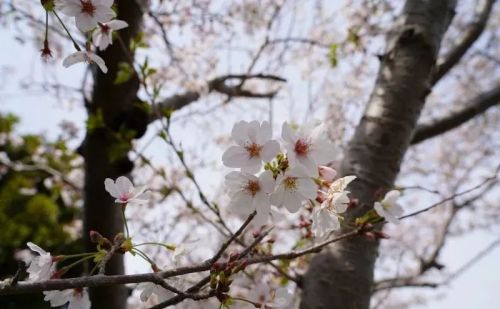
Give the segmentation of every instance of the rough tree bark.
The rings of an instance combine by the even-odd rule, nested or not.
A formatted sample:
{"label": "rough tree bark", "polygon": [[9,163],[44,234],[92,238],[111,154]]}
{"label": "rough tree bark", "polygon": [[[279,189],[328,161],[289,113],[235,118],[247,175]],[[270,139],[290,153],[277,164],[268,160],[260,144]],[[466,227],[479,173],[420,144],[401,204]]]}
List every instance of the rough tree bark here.
{"label": "rough tree bark", "polygon": [[[136,96],[139,86],[138,77],[133,77],[126,83],[119,85],[114,84],[119,62],[129,62],[132,55],[130,51],[125,52],[123,47],[128,48],[130,39],[135,36],[139,30],[142,19],[142,11],[136,1],[124,0],[115,1],[118,14],[117,18],[128,23],[129,27],[119,32],[124,43],[123,46],[117,42],[99,54],[106,62],[109,72],[104,74],[98,70],[94,72],[94,86],[91,101],[87,103],[87,109],[90,120],[95,123],[94,128],[88,130],[86,137],[80,149],[85,159],[84,218],[84,234],[87,250],[95,250],[95,245],[88,240],[89,230],[95,230],[110,238],[123,230],[121,211],[104,189],[104,180],[108,177],[114,179],[119,176],[129,174],[133,166],[127,156],[131,144],[131,136],[119,132],[134,130],[136,138],[146,130],[148,116],[142,117],[144,124],[140,124],[140,119],[136,119],[138,102]],[[126,308],[127,293],[125,286],[117,286],[91,289],[90,294],[93,308],[120,309]],[[123,256],[117,255],[106,265],[106,274],[124,274]],[[100,126],[97,120],[102,117],[104,123]]]}
{"label": "rough tree bark", "polygon": [[[347,224],[372,207],[376,193],[391,188],[398,174],[401,162],[413,136],[417,121],[430,88],[430,84],[436,64],[436,60],[442,38],[453,17],[456,4],[456,0],[435,0],[431,1],[407,0],[401,16],[389,35],[387,49],[381,64],[376,84],[363,115],[345,154],[341,170],[342,175],[355,175],[359,178],[349,187],[352,197],[360,199],[359,206],[350,210],[346,216]],[[304,278],[301,309],[350,308],[354,309],[369,308],[373,280],[374,264],[377,256],[378,242],[357,238],[340,242],[314,258]]]}

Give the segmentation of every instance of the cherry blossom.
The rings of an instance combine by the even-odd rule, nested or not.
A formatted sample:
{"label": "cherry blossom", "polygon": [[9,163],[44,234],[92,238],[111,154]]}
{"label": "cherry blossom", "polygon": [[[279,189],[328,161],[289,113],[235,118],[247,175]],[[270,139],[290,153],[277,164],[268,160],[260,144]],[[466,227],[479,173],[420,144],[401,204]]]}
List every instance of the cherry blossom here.
{"label": "cherry blossom", "polygon": [[265,121],[261,124],[257,121],[248,122],[244,121],[240,121],[233,126],[232,133],[232,137],[237,145],[231,147],[222,155],[223,164],[228,167],[239,168],[243,171],[249,173],[255,173],[259,171],[261,167],[262,161],[267,162],[271,161],[280,150],[279,142],[272,140],[272,128],[269,122]]}
{"label": "cherry blossom", "polygon": [[40,281],[49,280],[52,276],[55,271],[55,264],[54,259],[49,252],[47,252],[35,244],[28,241],[27,246],[32,250],[40,255],[34,257],[30,260],[24,260],[29,263],[29,267],[27,269],[29,276],[29,281]]}
{"label": "cherry blossom", "polygon": [[119,20],[113,20],[106,23],[101,23],[93,32],[92,38],[93,42],[101,51],[106,49],[110,45],[112,44],[112,35],[113,31],[119,30],[128,27],[128,25],[125,21]]}
{"label": "cherry blossom", "polygon": [[90,64],[95,63],[100,68],[103,73],[107,73],[108,70],[103,59],[101,57],[90,51],[84,50],[86,51],[78,51],[67,56],[63,61],[63,66],[67,68],[68,67],[74,64],[81,62],[85,62]]}
{"label": "cherry blossom", "polygon": [[243,172],[232,172],[226,175],[226,186],[229,192],[231,199],[229,206],[235,213],[246,216],[256,210],[257,214],[253,223],[258,225],[262,225],[266,223],[271,209],[271,205],[269,195],[274,191],[275,183],[272,173],[269,171],[265,171],[259,175],[259,177]]}
{"label": "cherry blossom", "polygon": [[[288,309],[291,304],[293,300],[293,295],[291,291],[289,289],[285,288],[278,288],[272,295],[270,303],[266,303],[273,308],[280,309]],[[265,306],[261,307],[265,309]]]}
{"label": "cherry blossom", "polygon": [[387,192],[384,198],[381,202],[375,202],[374,207],[375,210],[379,216],[384,217],[388,221],[394,224],[399,224],[399,220],[398,217],[402,215],[404,211],[401,206],[397,202],[397,200],[401,195],[400,191],[396,190],[392,190]]}
{"label": "cherry blossom", "polygon": [[284,206],[291,212],[297,212],[300,208],[303,201],[313,199],[316,197],[317,186],[314,181],[300,165],[293,168],[278,176],[276,180],[277,184],[276,190],[271,194],[270,198],[271,204],[279,207]]}
{"label": "cherry blossom", "polygon": [[312,214],[312,230],[316,236],[322,238],[329,234],[332,231],[338,230],[340,227],[339,214],[344,213],[347,209],[350,202],[348,195],[349,191],[345,191],[345,190],[349,183],[353,181],[357,177],[353,176],[347,176],[333,181],[325,195],[325,199],[319,207],[315,207]]}
{"label": "cherry blossom", "polygon": [[90,309],[91,304],[88,293],[86,289],[78,288],[80,289],[70,289],[59,291],[44,291],[43,294],[45,295],[44,300],[50,302],[51,307],[58,307],[68,303],[67,309]]}
{"label": "cherry blossom", "polygon": [[148,202],[148,192],[145,192],[146,186],[135,188],[132,183],[126,176],[121,176],[116,179],[116,182],[109,178],[106,178],[104,183],[106,191],[112,196],[116,198],[115,202],[123,204],[142,204]]}
{"label": "cherry blossom", "polygon": [[319,176],[324,183],[330,185],[336,177],[337,173],[335,170],[327,166],[319,166],[318,169]]}
{"label": "cherry blossom", "polygon": [[89,31],[96,27],[100,23],[104,23],[109,21],[116,16],[115,12],[111,8],[114,0],[56,0],[56,10],[61,11],[64,15],[75,17],[76,26],[83,32]]}
{"label": "cherry blossom", "polygon": [[316,174],[318,165],[327,163],[333,160],[335,154],[334,147],[329,141],[325,133],[325,125],[320,125],[313,127],[310,125],[305,126],[297,130],[294,130],[286,121],[282,127],[282,139],[286,142],[287,157],[291,166],[299,164],[305,167],[310,174]]}
{"label": "cherry blossom", "polygon": [[160,285],[150,282],[144,282],[137,285],[137,290],[141,291],[140,298],[142,302],[148,302],[152,296],[155,300],[151,299],[152,302],[157,303],[162,302],[166,300],[175,295],[174,293],[164,288]]}

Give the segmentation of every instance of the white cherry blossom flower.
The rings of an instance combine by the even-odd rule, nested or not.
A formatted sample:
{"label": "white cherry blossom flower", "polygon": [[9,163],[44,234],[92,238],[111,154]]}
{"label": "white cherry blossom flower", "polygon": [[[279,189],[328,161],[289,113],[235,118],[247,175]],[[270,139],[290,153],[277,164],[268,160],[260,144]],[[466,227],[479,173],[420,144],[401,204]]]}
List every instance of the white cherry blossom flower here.
{"label": "white cherry blossom flower", "polygon": [[26,260],[29,264],[27,271],[29,275],[29,281],[42,281],[51,279],[51,278],[55,271],[55,263],[53,258],[49,252],[47,252],[35,244],[28,241],[27,245],[31,250],[39,254],[38,256],[32,257],[30,261]]}
{"label": "white cherry blossom flower", "polygon": [[43,294],[45,295],[44,300],[50,302],[51,307],[57,307],[62,306],[68,303],[67,309],[90,309],[91,304],[88,293],[86,289],[78,288],[80,289],[70,289],[59,291],[44,291]]}
{"label": "white cherry blossom flower", "polygon": [[274,190],[276,184],[271,171],[265,171],[258,176],[259,177],[243,172],[232,172],[225,176],[226,186],[229,192],[231,199],[229,206],[231,210],[240,215],[247,216],[251,213],[256,210],[257,214],[254,219],[254,224],[261,225],[266,224],[271,208],[270,198],[269,196]]}
{"label": "white cherry blossom flower", "polygon": [[297,166],[287,171],[283,174],[280,174],[276,180],[277,184],[276,190],[271,194],[270,198],[271,204],[280,207],[284,206],[291,212],[297,212],[300,208],[303,201],[313,199],[316,197],[317,186],[314,181],[306,171],[301,166]]}
{"label": "white cherry blossom flower", "polygon": [[308,172],[312,175],[317,175],[317,165],[325,164],[334,159],[335,152],[334,147],[327,138],[325,131],[325,126],[321,125],[311,128],[311,125],[304,126],[297,130],[294,130],[286,121],[282,127],[282,139],[286,142],[287,157],[291,166],[299,164],[305,167]]}
{"label": "white cherry blossom flower", "polygon": [[323,181],[323,182],[328,184],[328,186],[332,183],[337,174],[337,173],[334,169],[327,166],[319,166],[318,168],[319,176]]}
{"label": "white cherry blossom flower", "polygon": [[115,12],[111,8],[114,0],[55,0],[56,10],[61,11],[64,15],[75,17],[76,26],[83,32],[89,31],[96,27],[100,23],[104,23],[109,21],[116,16]]}
{"label": "white cherry blossom flower", "polygon": [[155,303],[159,303],[164,301],[175,295],[174,293],[164,288],[160,285],[150,282],[144,282],[137,285],[137,290],[141,291],[140,298],[142,302],[152,301]]}
{"label": "white cherry blossom flower", "polygon": [[384,217],[388,221],[394,224],[399,224],[399,218],[404,212],[401,206],[397,202],[397,200],[401,195],[400,191],[396,190],[392,190],[387,192],[384,198],[381,202],[375,202],[374,207],[375,210],[379,216]]}
{"label": "white cherry blossom flower", "polygon": [[86,51],[78,51],[67,56],[63,61],[63,66],[67,68],[72,65],[77,63],[84,62],[90,64],[95,63],[100,68],[103,73],[107,73],[108,70],[103,59],[101,57],[90,51],[84,50]]}
{"label": "white cherry blossom flower", "polygon": [[233,126],[232,133],[232,139],[236,142],[237,146],[232,146],[222,155],[223,164],[228,167],[239,168],[243,171],[249,173],[255,173],[259,171],[262,165],[262,161],[267,162],[271,161],[280,150],[279,142],[272,140],[272,128],[269,122],[265,121],[261,124],[257,121],[248,122],[244,121],[240,121]]}
{"label": "white cherry blossom flower", "polygon": [[116,182],[109,178],[106,178],[104,183],[106,191],[112,196],[116,198],[115,202],[123,204],[140,204],[147,203],[149,195],[148,192],[145,192],[146,186],[135,188],[132,183],[126,176],[121,176],[116,179]]}
{"label": "white cherry blossom flower", "polygon": [[119,30],[128,27],[128,23],[124,21],[120,20],[113,20],[106,23],[101,23],[98,28],[96,28],[93,32],[92,38],[93,42],[101,51],[106,49],[110,45],[112,44],[112,35],[113,31]]}
{"label": "white cherry blossom flower", "polygon": [[293,300],[293,295],[291,291],[289,289],[285,288],[278,288],[274,293],[271,298],[271,302],[267,304],[273,307],[273,308],[280,309],[288,309],[291,304]]}
{"label": "white cherry blossom flower", "polygon": [[316,236],[322,238],[326,236],[331,232],[339,229],[340,227],[339,214],[344,213],[347,209],[350,202],[348,195],[349,191],[345,190],[349,183],[353,181],[356,177],[354,176],[346,176],[333,182],[326,193],[326,197],[319,207],[315,207],[312,214],[312,230]]}

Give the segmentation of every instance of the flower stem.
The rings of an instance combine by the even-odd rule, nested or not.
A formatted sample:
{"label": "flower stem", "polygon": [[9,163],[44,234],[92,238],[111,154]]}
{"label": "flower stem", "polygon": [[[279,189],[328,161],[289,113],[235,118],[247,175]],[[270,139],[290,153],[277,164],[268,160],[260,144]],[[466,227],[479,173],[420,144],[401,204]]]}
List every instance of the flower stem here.
{"label": "flower stem", "polygon": [[134,247],[136,247],[146,245],[156,245],[161,246],[171,251],[174,251],[175,249],[175,245],[171,245],[155,242],[144,242],[146,243],[142,243],[134,245]]}
{"label": "flower stem", "polygon": [[59,16],[56,12],[55,9],[53,12],[56,17],[73,43],[74,47],[78,50],[76,51],[81,51],[81,49],[80,47],[74,39],[69,31]]}
{"label": "flower stem", "polygon": [[125,214],[125,207],[122,207],[122,218],[125,226],[126,232],[126,237],[128,240],[129,236],[129,230],[127,220]]}
{"label": "flower stem", "polygon": [[97,253],[95,252],[92,252],[88,253],[84,253],[69,255],[64,255],[63,258],[64,260],[67,259],[81,257],[89,256],[94,255]]}
{"label": "flower stem", "polygon": [[156,263],[150,259],[147,255],[147,254],[140,250],[136,248],[135,248],[132,250],[145,260],[152,265],[156,265]]}

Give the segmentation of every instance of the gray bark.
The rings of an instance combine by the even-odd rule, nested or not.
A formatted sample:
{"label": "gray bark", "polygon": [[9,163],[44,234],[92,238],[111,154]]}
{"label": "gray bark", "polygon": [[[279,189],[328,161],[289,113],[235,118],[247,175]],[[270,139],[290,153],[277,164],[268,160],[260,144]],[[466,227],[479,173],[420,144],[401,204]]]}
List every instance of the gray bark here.
{"label": "gray bark", "polygon": [[[363,115],[345,154],[341,170],[341,175],[355,175],[359,178],[350,185],[351,197],[358,198],[360,202],[358,206],[347,213],[345,222],[350,223],[358,216],[371,209],[377,191],[389,189],[393,184],[399,172],[401,162],[410,144],[417,121],[430,88],[430,84],[441,40],[453,17],[456,4],[456,0],[407,0],[400,18],[394,26],[388,37],[387,49],[382,61],[375,86]],[[301,309],[353,308],[354,309],[369,308],[373,278],[374,264],[377,256],[378,242],[360,238],[339,242],[315,257],[304,277]]]}
{"label": "gray bark", "polygon": [[[133,166],[127,157],[131,141],[120,136],[120,131],[127,130],[144,131],[149,115],[145,119],[142,130],[136,121],[132,121],[137,113],[133,110],[137,103],[136,95],[139,88],[139,82],[136,75],[124,84],[114,85],[119,62],[129,62],[133,54],[125,51],[120,43],[116,42],[99,54],[105,60],[109,70],[106,75],[96,70],[92,101],[87,103],[88,117],[95,117],[100,113],[104,120],[104,126],[88,131],[84,142],[80,148],[85,160],[84,215],[84,237],[87,250],[94,252],[96,245],[89,241],[89,230],[95,230],[112,240],[116,234],[123,231],[123,223],[121,215],[121,209],[104,189],[104,181],[107,177],[114,179],[119,176],[129,174]],[[93,308],[120,309],[126,308],[127,292],[125,286],[118,285],[101,288],[93,288],[89,291]],[[118,13],[117,18],[128,23],[129,27],[119,31],[125,46],[129,46],[130,39],[135,36],[139,30],[142,19],[142,12],[136,1],[124,0],[115,1]],[[124,274],[123,255],[115,255],[106,266],[106,275]]]}

